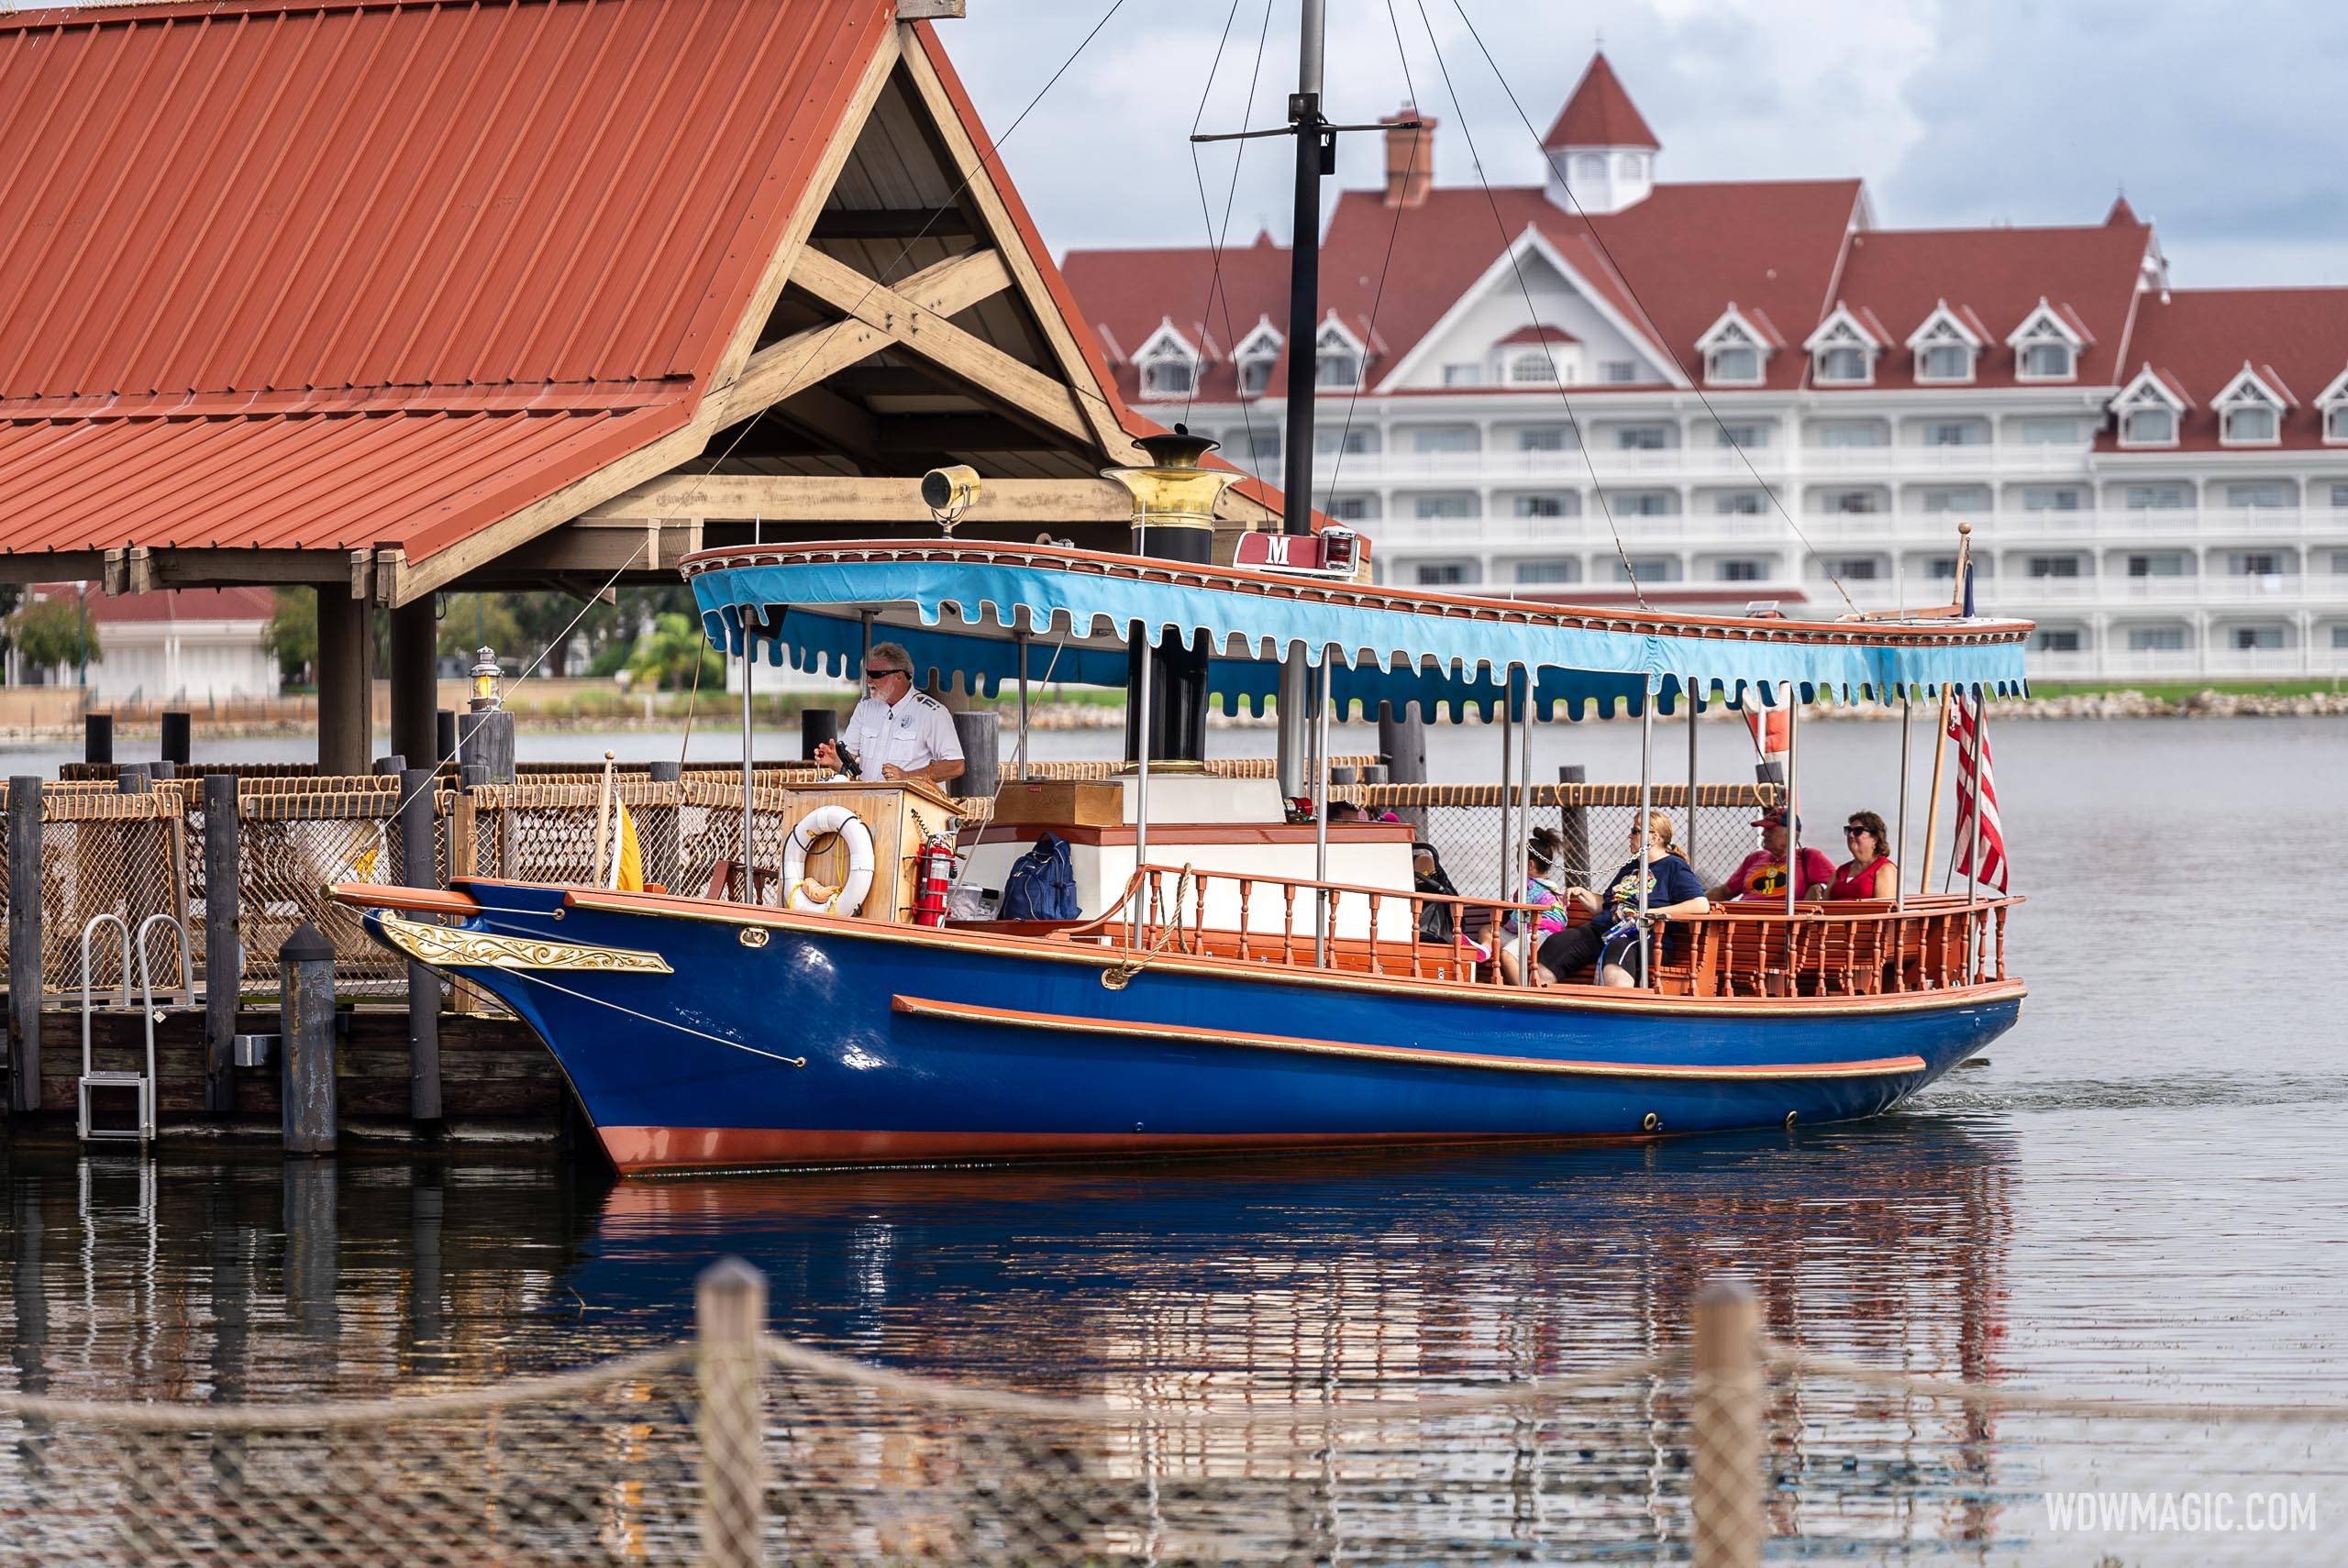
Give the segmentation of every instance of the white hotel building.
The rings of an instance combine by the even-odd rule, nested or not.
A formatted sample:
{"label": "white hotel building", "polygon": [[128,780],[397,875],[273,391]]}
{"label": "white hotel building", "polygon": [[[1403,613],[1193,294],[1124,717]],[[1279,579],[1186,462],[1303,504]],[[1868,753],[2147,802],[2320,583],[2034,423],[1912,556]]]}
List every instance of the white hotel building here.
{"label": "white hotel building", "polygon": [[[1425,129],[1389,131],[1385,188],[1341,194],[1324,239],[1316,500],[1372,538],[1385,582],[1589,601],[1625,598],[1632,570],[1651,602],[1842,613],[1836,578],[1861,609],[1946,602],[1959,523],[1972,525],[1982,607],[2040,622],[2032,669],[2038,679],[2304,678],[2348,674],[2348,289],[2174,289],[2154,231],[2121,201],[2091,227],[1879,229],[1858,180],[1674,184],[1654,179],[1659,146],[1602,56],[1594,59],[1545,140],[1570,189],[1434,186]],[[1075,251],[1064,270],[1130,401],[1151,416],[1217,436],[1233,460],[1279,480],[1288,253],[1264,237],[1213,261],[1205,248]]]}

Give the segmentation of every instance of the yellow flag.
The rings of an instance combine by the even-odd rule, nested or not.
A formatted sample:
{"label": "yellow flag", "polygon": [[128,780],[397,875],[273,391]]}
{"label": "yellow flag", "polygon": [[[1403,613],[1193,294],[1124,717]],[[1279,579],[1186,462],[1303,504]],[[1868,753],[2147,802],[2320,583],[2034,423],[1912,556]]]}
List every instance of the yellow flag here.
{"label": "yellow flag", "polygon": [[611,887],[616,890],[641,891],[644,887],[643,861],[640,845],[632,818],[622,802],[615,802],[617,823],[616,852],[614,857]]}
{"label": "yellow flag", "polygon": [[379,841],[354,858],[353,869],[360,880],[364,881],[372,879],[379,856],[381,845]]}

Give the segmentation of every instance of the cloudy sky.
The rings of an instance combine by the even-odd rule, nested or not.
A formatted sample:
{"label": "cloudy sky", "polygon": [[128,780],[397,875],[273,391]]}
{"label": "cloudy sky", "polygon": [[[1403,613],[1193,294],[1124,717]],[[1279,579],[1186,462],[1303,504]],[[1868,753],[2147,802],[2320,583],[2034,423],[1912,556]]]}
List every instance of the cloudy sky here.
{"label": "cloudy sky", "polygon": [[[2178,284],[2348,283],[2348,174],[2337,105],[2348,88],[2348,6],[2251,0],[1646,0],[1597,6],[1546,0],[1392,0],[1404,44],[1399,56],[1387,0],[1330,0],[1329,113],[1341,120],[1374,120],[1409,94],[1437,119],[1437,179],[1473,182],[1469,136],[1495,183],[1539,181],[1541,154],[1462,20],[1462,5],[1535,127],[1544,132],[1598,38],[1661,141],[1664,179],[1864,176],[1886,226],[2097,222],[2119,188],[2156,224]],[[1111,0],[969,0],[969,17],[939,27],[1050,246],[1201,242],[1206,227],[1186,138],[1208,83],[1232,0],[1128,0],[1014,132],[1012,124],[1111,5]],[[1252,110],[1246,101],[1267,0],[1240,0],[1204,116],[1206,129],[1275,124],[1294,78],[1298,0],[1274,0]],[[1246,144],[1230,224],[1235,241],[1289,227],[1285,146]],[[1340,182],[1374,185],[1383,165],[1374,134],[1340,148]],[[1228,145],[1201,154],[1218,222],[1234,171]]]}

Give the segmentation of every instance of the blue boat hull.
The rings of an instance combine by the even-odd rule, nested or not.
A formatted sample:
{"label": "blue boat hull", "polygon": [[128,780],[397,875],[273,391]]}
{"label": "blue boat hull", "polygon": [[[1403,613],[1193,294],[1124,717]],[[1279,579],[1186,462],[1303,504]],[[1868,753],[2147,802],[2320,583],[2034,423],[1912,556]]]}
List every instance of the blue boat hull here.
{"label": "blue boat hull", "polygon": [[[626,1172],[1508,1139],[1605,1138],[1862,1119],[1891,1108],[2012,1026],[2022,1000],[2019,984],[1903,997],[1736,1000],[1571,989],[1505,993],[1160,956],[1120,989],[1102,983],[1118,955],[1069,944],[800,917],[695,901],[485,882],[469,888],[484,908],[459,927],[570,950],[655,955],[667,970],[451,965],[449,971],[495,995],[535,1028],[562,1066],[616,1165]],[[369,929],[396,947],[377,909]]]}

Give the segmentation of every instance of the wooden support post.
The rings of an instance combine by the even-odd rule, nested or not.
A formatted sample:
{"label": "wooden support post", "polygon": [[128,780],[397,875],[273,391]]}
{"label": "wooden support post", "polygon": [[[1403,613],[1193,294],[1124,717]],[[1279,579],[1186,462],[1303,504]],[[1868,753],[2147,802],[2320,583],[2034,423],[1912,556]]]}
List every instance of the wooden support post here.
{"label": "wooden support post", "polygon": [[945,785],[946,791],[956,799],[992,797],[1000,783],[1000,717],[992,712],[955,712],[951,716],[965,756],[965,769],[961,776]]}
{"label": "wooden support post", "polygon": [[460,752],[457,712],[449,710],[436,710],[435,738],[432,767],[442,767],[453,766],[458,762]]}
{"label": "wooden support post", "polygon": [[111,765],[113,761],[113,717],[107,713],[91,713],[84,716],[85,739],[84,762],[91,765]]}
{"label": "wooden support post", "polygon": [[7,872],[10,902],[8,926],[10,1006],[8,1021],[10,1083],[9,1108],[14,1112],[33,1112],[40,1109],[40,1071],[39,1054],[42,934],[42,889],[39,868],[42,834],[42,778],[36,775],[12,777],[8,801],[9,825]]}
{"label": "wooden support post", "polygon": [[433,767],[440,755],[434,749],[437,737],[436,622],[433,595],[426,594],[390,612],[390,668],[392,715],[390,748],[418,768]]}
{"label": "wooden support post", "polygon": [[1764,1452],[1761,1309],[1757,1297],[1741,1284],[1722,1280],[1708,1286],[1696,1298],[1693,1321],[1691,1500],[1693,1518],[1692,1560],[1697,1568],[1758,1568],[1765,1534],[1762,1478]]}
{"label": "wooden support post", "polygon": [[280,948],[281,999],[282,1125],[285,1154],[332,1154],[337,1146],[336,1021],[333,944],[314,924],[306,922],[295,929]]}
{"label": "wooden support post", "polygon": [[639,826],[639,838],[646,880],[677,891],[681,875],[681,762],[657,760],[649,764],[649,779],[655,784],[673,787],[665,792],[665,803],[646,807]]}
{"label": "wooden support post", "polygon": [[763,1437],[763,1361],[760,1343],[767,1318],[767,1281],[762,1274],[738,1258],[727,1257],[708,1267],[698,1279],[696,1297],[696,1349],[699,1408],[697,1425],[701,1474],[701,1562],[707,1568],[758,1568],[764,1562],[763,1532],[768,1467]]}
{"label": "wooden support post", "polygon": [[189,713],[182,712],[166,712],[161,715],[161,759],[181,768],[189,766],[192,760],[192,719]]}
{"label": "wooden support post", "polygon": [[[1578,803],[1559,805],[1559,825],[1565,866],[1578,882],[1592,885],[1605,871],[1590,865],[1588,807]],[[1586,782],[1586,765],[1560,765],[1557,775],[1558,784],[1578,786]]]}
{"label": "wooden support post", "polygon": [[323,775],[348,777],[366,774],[371,751],[372,727],[371,663],[371,650],[367,606],[352,597],[342,584],[320,584],[317,589],[318,770]]}
{"label": "wooden support post", "polygon": [[205,907],[205,1108],[208,1114],[227,1116],[236,1110],[234,1043],[241,987],[242,956],[239,932],[240,823],[237,778],[217,773],[204,778]]}
{"label": "wooden support post", "polygon": [[127,795],[150,793],[152,787],[152,767],[146,764],[123,765],[116,773],[117,793]]}
{"label": "wooden support post", "polygon": [[[439,976],[426,965],[411,960],[407,966],[411,1118],[418,1123],[438,1123],[442,1118],[438,1022],[440,1005]],[[418,767],[401,772],[401,802],[398,814],[404,885],[416,888],[437,887],[436,799],[437,768]]]}
{"label": "wooden support post", "polygon": [[460,714],[460,760],[464,767],[483,769],[483,783],[499,785],[515,782],[515,736],[514,716],[504,710]]}

